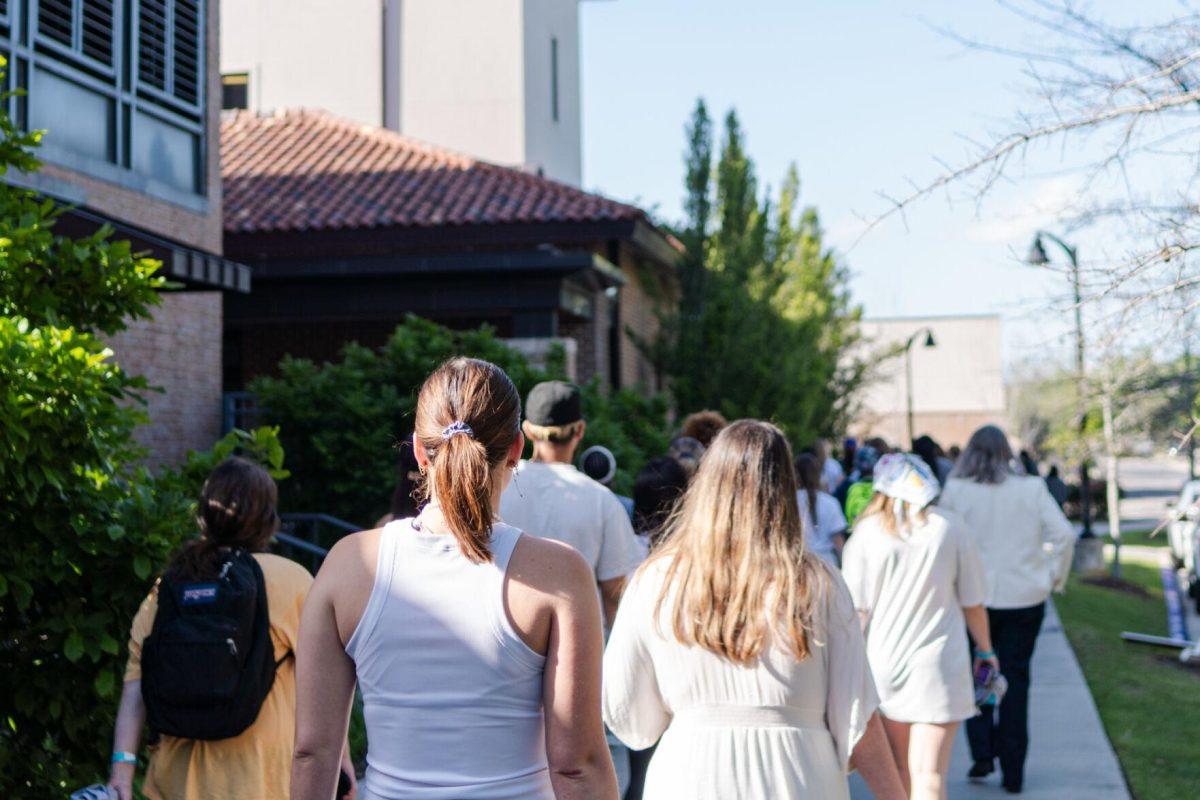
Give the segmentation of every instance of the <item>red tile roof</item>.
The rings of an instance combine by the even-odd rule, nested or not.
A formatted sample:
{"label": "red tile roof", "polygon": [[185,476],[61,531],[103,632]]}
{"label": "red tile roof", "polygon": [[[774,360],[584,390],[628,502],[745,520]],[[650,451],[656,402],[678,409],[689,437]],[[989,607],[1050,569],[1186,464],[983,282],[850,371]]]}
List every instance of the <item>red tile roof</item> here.
{"label": "red tile roof", "polygon": [[649,221],[642,210],[544,177],[484,162],[408,138],[389,130],[357,124],[318,110],[291,110],[269,116],[242,111],[222,116],[221,143],[225,230],[228,234],[362,228],[618,221]]}

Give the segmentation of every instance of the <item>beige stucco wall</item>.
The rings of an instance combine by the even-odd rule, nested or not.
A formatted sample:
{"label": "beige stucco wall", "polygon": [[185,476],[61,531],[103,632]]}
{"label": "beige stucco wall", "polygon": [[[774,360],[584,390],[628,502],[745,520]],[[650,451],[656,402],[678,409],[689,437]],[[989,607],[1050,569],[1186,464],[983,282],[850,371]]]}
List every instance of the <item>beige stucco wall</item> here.
{"label": "beige stucco wall", "polygon": [[222,21],[220,71],[249,74],[249,108],[262,113],[292,107],[319,108],[364,124],[383,125],[383,17],[381,0],[221,0]]}
{"label": "beige stucco wall", "polygon": [[[523,53],[524,83],[524,164],[533,169],[541,169],[547,176],[578,186],[582,178],[579,13],[577,0],[525,0]],[[556,122],[552,117],[551,39],[557,39],[559,114]]]}
{"label": "beige stucco wall", "polygon": [[406,0],[402,4],[400,130],[407,135],[505,165],[525,164],[525,129],[523,65],[523,0]]}
{"label": "beige stucco wall", "polygon": [[[942,445],[963,444],[973,430],[983,424],[1006,424],[1007,410],[1003,379],[1001,318],[996,315],[878,319],[865,319],[861,325],[865,349],[881,352],[902,344],[914,333],[918,334],[912,348],[914,435],[929,434]],[[861,398],[862,408],[850,428],[853,436],[880,435],[895,444],[907,443],[905,360],[901,354],[883,363],[874,382],[865,389]],[[924,347],[926,327],[933,332],[935,347]]]}
{"label": "beige stucco wall", "polygon": [[[578,0],[317,0],[222,0],[223,21],[220,71],[249,74],[249,108],[263,113],[294,106],[321,108],[354,121],[397,129],[406,135],[499,164],[528,168],[577,186],[582,178],[579,19]],[[558,39],[559,119],[554,121],[551,111],[551,38]]]}

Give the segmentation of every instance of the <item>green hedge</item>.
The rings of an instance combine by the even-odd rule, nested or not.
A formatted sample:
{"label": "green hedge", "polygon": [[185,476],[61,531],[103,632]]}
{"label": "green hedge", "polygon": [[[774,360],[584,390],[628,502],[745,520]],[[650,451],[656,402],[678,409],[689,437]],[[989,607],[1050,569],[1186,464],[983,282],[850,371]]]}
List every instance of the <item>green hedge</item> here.
{"label": "green hedge", "polygon": [[[60,237],[53,229],[63,210],[49,201],[0,180],[0,798],[58,798],[107,776],[113,719],[125,661],[124,644],[133,614],[171,552],[196,531],[193,507],[203,478],[215,462],[237,449],[263,460],[279,474],[283,455],[274,430],[232,434],[210,453],[192,455],[183,467],[153,476],[137,465],[142,452],[132,434],[145,420],[140,397],[150,387],[122,371],[97,335],[120,331],[129,320],[149,316],[165,283],[156,274],[160,263],[133,255],[127,242],[110,241],[107,228],[83,238]],[[0,95],[0,170],[37,171],[33,150],[41,133],[20,133],[2,111],[10,95]]]}
{"label": "green hedge", "polygon": [[0,797],[59,797],[106,775],[112,725],[124,668],[127,631],[135,611],[172,551],[195,532],[195,501],[204,477],[215,463],[236,449],[266,462],[281,478],[282,451],[273,430],[231,434],[210,452],[192,455],[183,467],[154,476],[134,465],[139,454],[131,435],[143,418],[134,393],[143,383],[124,374],[93,337],[68,328],[32,327],[25,319],[0,318],[0,530],[5,531],[0,553],[0,766]]}
{"label": "green hedge", "polygon": [[[531,366],[525,357],[506,346],[490,329],[455,331],[414,316],[407,317],[382,347],[374,350],[355,344],[348,345],[337,362],[318,364],[306,359],[284,358],[276,376],[259,378],[250,385],[261,407],[260,420],[279,428],[293,478],[281,487],[281,505],[286,511],[327,513],[365,527],[386,512],[396,479],[396,445],[411,435],[416,394],[428,374],[447,358],[460,354],[489,360],[505,369],[523,396],[539,381],[562,376],[561,357],[544,370]],[[666,401],[660,397],[646,398],[629,389],[607,394],[595,384],[584,387],[584,406],[589,425],[584,447],[597,442],[612,449],[618,461],[617,491],[630,492],[634,474],[646,460],[663,452],[667,444]]]}

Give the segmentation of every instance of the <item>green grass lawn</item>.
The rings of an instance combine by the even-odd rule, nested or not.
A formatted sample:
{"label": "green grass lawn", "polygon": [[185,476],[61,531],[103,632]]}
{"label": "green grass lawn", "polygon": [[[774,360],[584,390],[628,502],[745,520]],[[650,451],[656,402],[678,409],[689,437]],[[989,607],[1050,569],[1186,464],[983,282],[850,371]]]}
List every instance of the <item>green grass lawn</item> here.
{"label": "green grass lawn", "polygon": [[1158,569],[1146,564],[1123,562],[1124,579],[1147,590],[1145,597],[1118,589],[1089,585],[1073,576],[1066,594],[1054,598],[1069,640],[1081,664],[1105,726],[1136,800],[1171,800],[1200,797],[1200,669],[1185,668],[1177,662],[1177,651],[1124,643],[1118,635],[1125,630],[1166,636],[1166,615]]}
{"label": "green grass lawn", "polygon": [[[1165,529],[1161,530],[1151,538],[1150,535],[1154,529],[1148,527],[1147,529],[1129,530],[1123,530],[1121,534],[1121,541],[1123,545],[1129,545],[1163,547],[1168,547],[1167,533]],[[1112,542],[1111,537],[1105,537],[1107,542]]]}

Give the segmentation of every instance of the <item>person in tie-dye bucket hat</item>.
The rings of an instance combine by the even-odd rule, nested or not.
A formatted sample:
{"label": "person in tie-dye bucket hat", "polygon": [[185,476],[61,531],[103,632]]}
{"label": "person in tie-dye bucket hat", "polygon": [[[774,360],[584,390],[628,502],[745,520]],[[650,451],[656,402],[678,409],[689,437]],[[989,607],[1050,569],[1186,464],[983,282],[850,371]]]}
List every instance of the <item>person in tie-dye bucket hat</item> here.
{"label": "person in tie-dye bucket hat", "polygon": [[[931,506],[941,487],[926,462],[910,454],[884,455],[873,468],[873,493],[843,551],[842,572],[863,623],[870,665],[880,697],[880,710],[902,779],[913,798],[942,798],[954,735],[960,722],[977,714],[972,672],[985,665],[990,675],[1000,670],[992,646],[984,600],[985,578],[975,543],[958,518]],[[978,648],[972,664],[967,636],[968,628]]]}

